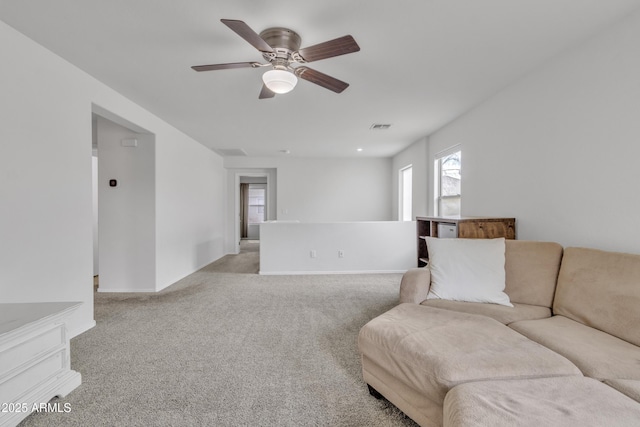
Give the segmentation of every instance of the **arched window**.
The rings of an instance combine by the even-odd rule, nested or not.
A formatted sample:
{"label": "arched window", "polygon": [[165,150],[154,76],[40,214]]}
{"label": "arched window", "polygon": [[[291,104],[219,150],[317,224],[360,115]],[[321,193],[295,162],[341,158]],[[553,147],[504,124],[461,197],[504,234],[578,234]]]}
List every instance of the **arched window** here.
{"label": "arched window", "polygon": [[461,151],[458,146],[436,156],[434,168],[435,172],[434,182],[435,210],[435,215],[443,217],[460,215],[461,209]]}

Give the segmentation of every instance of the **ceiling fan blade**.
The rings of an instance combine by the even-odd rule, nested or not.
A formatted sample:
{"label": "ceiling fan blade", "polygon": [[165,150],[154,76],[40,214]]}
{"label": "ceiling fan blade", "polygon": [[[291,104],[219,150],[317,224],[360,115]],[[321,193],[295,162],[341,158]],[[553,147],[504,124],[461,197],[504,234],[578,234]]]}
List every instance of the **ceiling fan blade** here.
{"label": "ceiling fan blade", "polygon": [[346,89],[350,84],[339,80],[335,78],[310,68],[303,66],[295,68],[295,72],[296,76],[316,84],[337,93],[340,93]]}
{"label": "ceiling fan blade", "polygon": [[259,95],[259,99],[273,98],[276,94],[272,91],[266,87],[267,86],[263,84],[261,91]]}
{"label": "ceiling fan blade", "polygon": [[351,35],[347,35],[339,38],[305,48],[299,49],[297,53],[303,58],[305,62],[310,62],[351,53],[361,50],[359,46]]}
{"label": "ceiling fan blade", "polygon": [[238,62],[240,63],[235,63],[215,64],[209,65],[191,66],[192,69],[199,72],[206,71],[218,70],[240,68],[247,68],[251,67],[255,68],[261,65],[256,62]]}
{"label": "ceiling fan blade", "polygon": [[253,46],[258,50],[262,52],[274,52],[272,47],[268,44],[253,30],[244,22],[239,20],[221,19],[221,22],[226,25],[232,30]]}

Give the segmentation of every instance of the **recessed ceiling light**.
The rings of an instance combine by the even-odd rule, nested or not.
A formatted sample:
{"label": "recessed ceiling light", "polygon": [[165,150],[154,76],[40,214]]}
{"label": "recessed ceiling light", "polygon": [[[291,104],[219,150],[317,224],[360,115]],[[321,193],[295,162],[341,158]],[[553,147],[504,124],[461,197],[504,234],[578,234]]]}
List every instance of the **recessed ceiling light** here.
{"label": "recessed ceiling light", "polygon": [[363,148],[357,148],[358,153],[359,152],[362,152],[363,150]]}
{"label": "recessed ceiling light", "polygon": [[279,151],[282,153],[285,154],[290,154],[291,152],[291,151],[287,149],[284,149]]}

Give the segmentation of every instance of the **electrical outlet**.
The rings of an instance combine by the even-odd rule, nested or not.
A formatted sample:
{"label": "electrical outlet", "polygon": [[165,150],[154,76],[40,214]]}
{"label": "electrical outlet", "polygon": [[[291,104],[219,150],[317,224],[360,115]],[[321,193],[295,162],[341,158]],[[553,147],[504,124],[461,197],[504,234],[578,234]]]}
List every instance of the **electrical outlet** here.
{"label": "electrical outlet", "polygon": [[310,253],[310,258],[315,258],[317,257],[317,253],[316,250],[311,250]]}
{"label": "electrical outlet", "polygon": [[340,258],[344,258],[344,251],[342,250],[338,250],[338,257]]}

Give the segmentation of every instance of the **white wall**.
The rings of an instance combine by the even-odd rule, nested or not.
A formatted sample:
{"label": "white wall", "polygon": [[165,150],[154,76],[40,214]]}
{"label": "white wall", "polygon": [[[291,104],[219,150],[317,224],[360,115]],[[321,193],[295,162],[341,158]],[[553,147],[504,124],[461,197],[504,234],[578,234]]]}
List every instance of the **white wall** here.
{"label": "white wall", "polygon": [[252,169],[277,168],[277,220],[298,220],[311,222],[350,221],[371,221],[388,220],[392,218],[390,173],[391,169],[391,160],[386,158],[305,158],[288,157],[270,158],[226,157],[224,166],[232,171],[236,169],[247,171]]}
{"label": "white wall", "polygon": [[505,90],[444,128],[430,136],[429,156],[456,144],[462,144],[462,213],[466,215],[516,216],[518,238],[556,241],[566,246],[583,246],[636,253],[640,253],[640,199],[637,195],[640,178],[640,118],[640,56],[637,49],[640,36],[640,14],[636,14],[615,27],[563,55]]}
{"label": "white wall", "polygon": [[178,135],[156,134],[156,290],[160,290],[226,254],[225,248],[226,228],[225,214],[226,202],[226,174],[221,157],[207,148],[182,134]]}
{"label": "white wall", "polygon": [[0,70],[0,220],[0,301],[5,302],[80,301],[85,303],[70,319],[70,332],[72,337],[93,326],[92,185],[91,111],[96,105],[156,134],[156,238],[157,288],[161,288],[192,272],[200,265],[224,255],[224,170],[219,156],[111,89],[4,24],[0,21],[0,50],[3,54],[3,64]]}
{"label": "white wall", "polygon": [[298,158],[282,164],[278,171],[278,219],[315,222],[350,221],[383,221],[392,219],[391,186],[389,179],[391,168],[391,159],[368,158],[358,159],[308,159]]}
{"label": "white wall", "polygon": [[[371,221],[387,221],[392,220],[391,182],[389,178],[391,173],[391,158],[308,158],[286,157],[263,158],[241,157],[226,157],[225,164],[229,172],[272,169],[277,170],[276,205],[271,207],[277,209],[275,220],[298,220],[302,222]],[[235,215],[230,215],[228,219],[230,228],[234,227]],[[234,206],[233,193],[230,193],[229,206]],[[235,249],[231,247],[227,250],[231,252]]]}
{"label": "white wall", "polygon": [[399,171],[410,165],[412,166],[412,217],[414,220],[416,216],[428,216],[428,186],[431,185],[431,174],[430,162],[428,162],[428,138],[425,137],[417,141],[401,152],[392,158],[392,173],[391,177],[392,197],[393,206],[392,211],[394,220],[399,220]]}
{"label": "white wall", "polygon": [[[99,240],[99,262],[102,268],[99,281],[99,292],[147,292],[155,290],[155,229],[155,139],[153,135],[139,134],[101,117],[97,119],[98,148]],[[134,147],[121,145],[124,139],[135,139],[138,145]],[[114,188],[108,184],[113,178],[118,182]]]}
{"label": "white wall", "polygon": [[0,22],[0,49],[3,53],[3,65],[0,69],[0,123],[0,299],[4,302],[58,301],[81,301],[86,302],[70,320],[72,332],[91,327],[93,323],[92,248],[91,158],[91,106],[69,93],[76,83],[75,76],[64,71],[68,65]]}
{"label": "white wall", "polygon": [[[416,248],[416,223],[412,221],[403,222],[391,221],[377,222],[296,223],[286,222],[265,223],[260,226],[261,241],[260,260],[260,274],[317,274],[340,273],[391,273],[403,272],[416,266],[417,261]],[[342,251],[342,258],[337,252]],[[311,256],[313,250],[315,256]]]}

